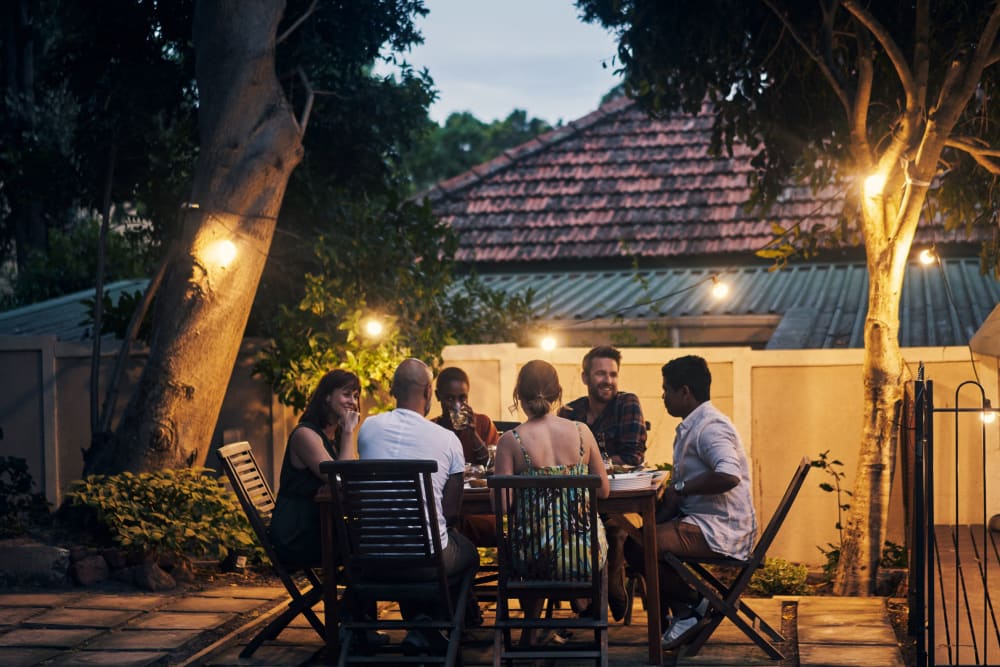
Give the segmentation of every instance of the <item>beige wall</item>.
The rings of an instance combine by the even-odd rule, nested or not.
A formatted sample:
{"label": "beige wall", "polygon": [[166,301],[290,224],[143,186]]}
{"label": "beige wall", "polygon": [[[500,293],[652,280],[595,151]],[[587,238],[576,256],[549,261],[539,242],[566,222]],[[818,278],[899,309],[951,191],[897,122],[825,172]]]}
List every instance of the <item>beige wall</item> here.
{"label": "beige wall", "polygon": [[[70,482],[80,477],[83,469],[83,451],[90,447],[90,345],[76,343],[60,343],[51,336],[0,337],[0,424],[5,436],[0,442],[0,455],[26,458],[32,477],[49,501],[58,506]],[[249,340],[244,342],[228,386],[206,466],[217,467],[213,449],[228,442],[248,439],[274,488],[287,435],[296,418],[291,410],[279,404],[265,383],[252,375],[252,365],[262,342]],[[139,351],[134,354],[119,396],[116,417],[120,417],[146,353]],[[117,354],[117,343],[102,349],[102,397]]]}
{"label": "beige wall", "polygon": [[[733,419],[751,459],[755,501],[761,525],[769,519],[801,457],[817,458],[823,450],[844,463],[846,489],[852,490],[862,427],[863,390],[861,381],[863,350],[760,351],[747,348],[625,348],[620,373],[620,389],[637,393],[651,427],[646,460],[654,463],[671,461],[673,433],[678,420],[667,415],[661,403],[661,365],[681,354],[698,354],[708,359],[713,374],[712,403]],[[503,345],[454,346],[444,349],[445,364],[461,366],[471,375],[470,401],[475,408],[497,420],[524,419],[522,414],[512,417],[507,411],[519,367],[533,358],[546,359],[558,369],[566,402],[586,393],[580,377],[580,362],[588,348],[562,348],[551,351]],[[790,560],[818,564],[824,559],[816,547],[838,542],[835,495],[820,490],[819,483],[833,480],[816,468],[810,474],[771,552]],[[959,522],[982,521],[983,479],[1000,481],[1000,420],[986,430],[987,461],[983,462],[978,413],[970,413],[959,419]],[[914,377],[919,362],[925,362],[925,378],[933,381],[936,408],[953,407],[955,387],[974,376],[967,348],[910,348],[903,352]],[[938,522],[954,521],[954,419],[942,414],[935,421]],[[997,404],[997,359],[977,356],[976,369],[992,403]],[[900,488],[894,484],[888,539],[904,543]],[[1000,512],[1000,495],[987,484],[986,516]],[[980,406],[970,387],[962,396],[962,407]]]}

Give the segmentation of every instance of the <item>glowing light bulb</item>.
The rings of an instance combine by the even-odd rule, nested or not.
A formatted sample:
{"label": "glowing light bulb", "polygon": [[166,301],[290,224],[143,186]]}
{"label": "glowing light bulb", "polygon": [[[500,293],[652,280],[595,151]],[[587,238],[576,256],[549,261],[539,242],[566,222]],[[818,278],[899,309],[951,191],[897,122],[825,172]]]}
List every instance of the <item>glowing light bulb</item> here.
{"label": "glowing light bulb", "polygon": [[380,336],[384,330],[382,322],[377,319],[371,318],[365,324],[365,331],[369,336],[376,337]]}
{"label": "glowing light bulb", "polygon": [[864,193],[866,197],[871,198],[882,196],[886,181],[886,176],[880,173],[876,173],[867,177],[864,182]]}
{"label": "glowing light bulb", "polygon": [[237,249],[235,244],[231,241],[227,239],[222,239],[212,243],[205,248],[204,258],[206,263],[225,268],[234,260],[237,254]]}
{"label": "glowing light bulb", "polygon": [[721,281],[716,278],[713,281],[713,285],[711,290],[712,296],[716,299],[723,299],[729,294],[729,287],[727,283]]}
{"label": "glowing light bulb", "polygon": [[989,399],[985,399],[984,404],[984,408],[980,415],[981,421],[985,424],[993,424],[997,418],[997,413],[992,410],[991,404]]}
{"label": "glowing light bulb", "polygon": [[924,248],[918,255],[918,259],[921,264],[925,265],[929,265],[934,264],[937,258],[933,250],[929,248]]}
{"label": "glowing light bulb", "polygon": [[546,336],[542,339],[540,344],[543,350],[550,351],[554,350],[557,346],[557,340],[552,336]]}

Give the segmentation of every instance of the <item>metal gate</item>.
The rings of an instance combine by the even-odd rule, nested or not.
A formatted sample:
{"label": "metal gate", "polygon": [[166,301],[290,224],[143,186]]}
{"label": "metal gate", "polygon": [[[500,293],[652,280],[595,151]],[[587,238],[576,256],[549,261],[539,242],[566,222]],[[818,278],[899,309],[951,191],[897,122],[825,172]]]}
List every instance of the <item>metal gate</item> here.
{"label": "metal gate", "polygon": [[[952,408],[935,408],[933,381],[924,381],[922,364],[914,388],[912,491],[910,510],[910,633],[916,637],[917,666],[952,665],[1000,665],[1000,630],[995,602],[1000,604],[1000,533],[988,530],[987,495],[1000,492],[1000,480],[993,480],[992,489],[987,478],[987,456],[996,453],[987,451],[987,429],[999,411],[991,407],[980,382],[970,380],[957,385]],[[953,437],[934,443],[935,418],[954,424]],[[979,452],[958,445],[977,439],[971,429],[978,429]],[[936,509],[935,497],[951,505],[952,511]],[[982,493],[970,492],[971,480],[980,481]],[[935,458],[942,470],[935,472]]]}

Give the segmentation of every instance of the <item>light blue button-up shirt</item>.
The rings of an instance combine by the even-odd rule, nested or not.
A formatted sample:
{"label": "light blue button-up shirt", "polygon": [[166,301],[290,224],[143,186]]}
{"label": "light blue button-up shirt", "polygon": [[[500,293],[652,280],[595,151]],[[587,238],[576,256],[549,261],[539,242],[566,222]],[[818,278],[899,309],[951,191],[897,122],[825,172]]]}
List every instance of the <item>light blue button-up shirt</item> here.
{"label": "light blue button-up shirt", "polygon": [[692,479],[707,471],[726,473],[740,478],[739,484],[723,494],[709,495],[688,495],[680,499],[682,521],[698,525],[711,549],[717,553],[739,559],[747,559],[753,547],[757,531],[757,523],[753,504],[750,471],[746,454],[736,429],[728,417],[707,401],[698,406],[677,426],[673,451],[674,467],[672,477],[675,483]]}

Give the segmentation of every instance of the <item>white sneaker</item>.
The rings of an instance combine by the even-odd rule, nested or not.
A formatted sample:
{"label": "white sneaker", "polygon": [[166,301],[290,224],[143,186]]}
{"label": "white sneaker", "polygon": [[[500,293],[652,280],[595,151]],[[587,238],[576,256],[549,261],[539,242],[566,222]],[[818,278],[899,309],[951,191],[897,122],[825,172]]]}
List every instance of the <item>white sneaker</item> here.
{"label": "white sneaker", "polygon": [[674,619],[669,628],[663,635],[661,643],[661,648],[665,650],[669,650],[677,647],[684,643],[698,626],[701,619],[694,615],[681,619]]}

